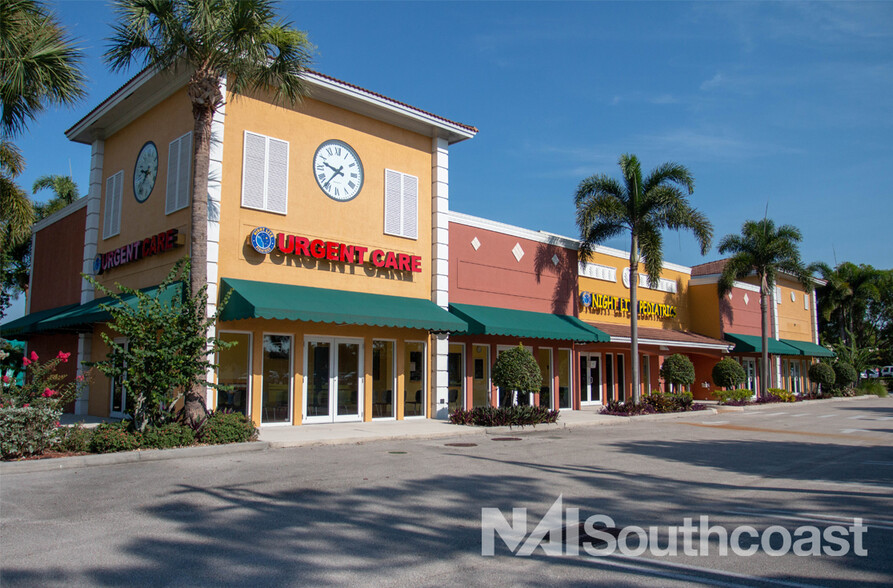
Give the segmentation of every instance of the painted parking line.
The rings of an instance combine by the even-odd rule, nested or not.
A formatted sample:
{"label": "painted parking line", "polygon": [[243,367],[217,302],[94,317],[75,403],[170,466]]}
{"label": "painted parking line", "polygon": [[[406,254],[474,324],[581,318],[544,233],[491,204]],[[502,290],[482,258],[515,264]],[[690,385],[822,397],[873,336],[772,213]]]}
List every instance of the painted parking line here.
{"label": "painted parking line", "polygon": [[791,418],[794,418],[806,416],[810,414],[811,413],[800,413],[791,415],[790,414]]}
{"label": "painted parking line", "polygon": [[718,426],[728,424],[731,422],[729,421],[714,421],[712,422],[707,422],[703,423],[704,425],[713,426]]}
{"label": "painted parking line", "polygon": [[825,415],[821,415],[816,418],[831,418],[840,415],[834,414],[827,414]]}
{"label": "painted parking line", "polygon": [[841,429],[842,433],[846,434],[857,433],[866,433],[871,432],[871,431],[863,429]]}
{"label": "painted parking line", "polygon": [[843,523],[847,522],[852,524],[856,518],[861,519],[863,524],[874,529],[881,529],[889,531],[893,531],[893,522],[877,519],[868,519],[861,517],[847,517],[814,513],[802,513],[787,511],[769,510],[761,511],[743,508],[744,509],[724,511],[727,514],[733,514],[766,518],[775,518],[808,522],[829,523]]}
{"label": "painted parking line", "polygon": [[847,418],[850,420],[858,420],[866,418],[869,418],[861,415],[856,415],[858,416],[851,416]]}
{"label": "painted parking line", "polygon": [[[724,429],[741,431],[771,433],[783,435],[796,435],[817,438],[817,437],[846,439],[851,440],[864,440],[874,442],[880,441],[878,437],[833,433],[823,433],[811,431],[783,430],[760,427],[752,427],[748,426],[727,424],[719,425],[711,425],[704,423],[677,421],[673,425],[680,425],[698,427],[720,428]],[[855,429],[851,431],[864,431]]]}

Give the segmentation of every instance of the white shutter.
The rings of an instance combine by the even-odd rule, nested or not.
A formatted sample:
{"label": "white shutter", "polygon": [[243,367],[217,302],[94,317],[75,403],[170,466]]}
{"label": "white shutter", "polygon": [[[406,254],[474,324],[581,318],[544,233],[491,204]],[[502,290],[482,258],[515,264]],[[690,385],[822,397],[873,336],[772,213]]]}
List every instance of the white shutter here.
{"label": "white shutter", "polygon": [[401,199],[402,185],[402,174],[393,170],[385,169],[385,176],[384,215],[384,232],[387,234],[400,236],[402,228],[402,204]]}
{"label": "white shutter", "polygon": [[403,209],[402,236],[413,239],[417,239],[418,235],[418,178],[410,175],[403,175]]}
{"label": "white shutter", "polygon": [[252,208],[263,209],[265,202],[264,196],[266,147],[266,137],[246,131],[244,141],[243,168],[242,206]]}
{"label": "white shutter", "polygon": [[112,219],[113,227],[112,225],[113,234],[116,235],[120,233],[121,212],[123,195],[123,180],[124,172],[122,171],[117,174],[116,173],[114,205]]}
{"label": "white shutter", "polygon": [[190,132],[179,138],[179,164],[178,164],[176,208],[178,210],[187,207],[190,202],[190,196],[192,191],[191,178],[191,165],[193,158],[192,133]]}
{"label": "white shutter", "polygon": [[115,183],[115,176],[108,176],[107,180],[105,194],[105,203],[103,217],[103,238],[107,238],[112,236],[111,224],[114,205]]}
{"label": "white shutter", "polygon": [[266,201],[265,210],[283,214],[287,212],[288,164],[288,156],[289,146],[288,142],[275,139],[267,138],[268,149],[266,193]]}
{"label": "white shutter", "polygon": [[166,182],[166,192],[165,213],[169,214],[178,209],[177,203],[178,197],[178,186],[177,182],[180,159],[179,155],[181,142],[179,138],[169,144],[168,160]]}

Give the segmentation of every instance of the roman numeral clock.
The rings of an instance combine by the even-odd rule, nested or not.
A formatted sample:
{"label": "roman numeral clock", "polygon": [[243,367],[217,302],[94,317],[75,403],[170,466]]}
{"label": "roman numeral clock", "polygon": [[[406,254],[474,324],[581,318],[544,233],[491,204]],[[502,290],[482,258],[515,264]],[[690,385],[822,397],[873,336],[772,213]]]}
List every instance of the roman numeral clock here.
{"label": "roman numeral clock", "polygon": [[362,162],[354,149],[345,142],[338,140],[327,140],[318,147],[313,158],[313,172],[320,189],[329,197],[337,201],[349,201],[356,197],[362,189],[364,177]]}

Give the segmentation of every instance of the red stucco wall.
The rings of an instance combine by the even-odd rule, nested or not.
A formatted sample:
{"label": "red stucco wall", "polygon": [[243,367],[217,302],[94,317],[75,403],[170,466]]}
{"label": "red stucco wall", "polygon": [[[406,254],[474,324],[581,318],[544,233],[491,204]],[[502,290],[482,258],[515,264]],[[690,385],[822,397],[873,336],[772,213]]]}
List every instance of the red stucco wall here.
{"label": "red stucco wall", "polygon": [[30,293],[30,313],[75,303],[80,303],[81,283],[81,272],[83,268],[83,255],[86,207],[83,207],[34,234],[33,271]]}

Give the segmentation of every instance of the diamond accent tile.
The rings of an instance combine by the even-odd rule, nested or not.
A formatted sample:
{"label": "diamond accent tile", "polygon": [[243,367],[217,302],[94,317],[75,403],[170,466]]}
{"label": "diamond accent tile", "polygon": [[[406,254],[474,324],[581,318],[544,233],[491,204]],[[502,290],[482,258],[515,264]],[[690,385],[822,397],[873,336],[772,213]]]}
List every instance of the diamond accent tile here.
{"label": "diamond accent tile", "polygon": [[481,243],[476,236],[474,237],[471,242],[472,247],[476,250],[480,249]]}
{"label": "diamond accent tile", "polygon": [[518,262],[520,262],[525,253],[522,248],[520,244],[521,243],[516,243],[516,244],[512,250],[512,252]]}
{"label": "diamond accent tile", "polygon": [[745,293],[743,299],[746,306],[749,302],[749,298],[747,294],[748,293]]}
{"label": "diamond accent tile", "polygon": [[555,265],[557,266],[560,260],[559,259],[557,255],[558,254],[553,254],[552,259],[553,265]]}

